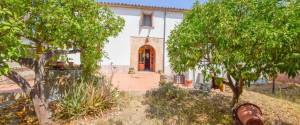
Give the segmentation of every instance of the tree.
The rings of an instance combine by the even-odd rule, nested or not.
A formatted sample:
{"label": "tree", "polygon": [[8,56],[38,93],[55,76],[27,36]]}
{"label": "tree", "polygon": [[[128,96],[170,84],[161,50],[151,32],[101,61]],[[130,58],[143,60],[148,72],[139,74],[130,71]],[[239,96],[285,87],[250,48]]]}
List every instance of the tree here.
{"label": "tree", "polygon": [[[100,61],[103,56],[103,48],[105,43],[109,37],[118,35],[124,25],[124,20],[116,16],[107,8],[99,6],[94,0],[59,0],[61,1],[53,0],[30,0],[6,0],[0,2],[0,53],[0,75],[5,75],[17,83],[28,96],[31,97],[40,124],[51,124],[49,108],[44,95],[44,72],[44,68],[47,63],[52,57],[64,54],[80,52],[81,54],[81,63],[82,63],[85,76],[88,76],[94,73],[97,68],[97,62]],[[28,82],[16,72],[10,69],[7,63],[9,61],[16,61],[23,65],[33,69],[35,72],[35,80],[33,88],[30,86]],[[35,50],[35,56],[29,61],[25,61],[20,57],[25,57],[24,53],[29,48]],[[25,44],[22,40],[23,39],[31,40],[32,44]]]}
{"label": "tree", "polygon": [[[298,72],[300,68],[299,62],[300,60],[300,21],[299,1],[291,1],[265,0],[261,1],[251,0],[211,0],[204,4],[195,3],[192,10],[187,13],[182,23],[173,30],[168,41],[168,50],[172,69],[177,72],[182,72],[199,67],[203,67],[211,73],[210,76],[214,79],[219,79],[230,87],[233,92],[232,107],[236,104],[243,90],[243,86],[251,81],[257,80],[261,75],[266,74],[274,77],[278,72],[286,73],[290,76],[295,76]],[[222,70],[226,75],[220,79],[218,77]],[[204,60],[207,63],[199,63]]]}
{"label": "tree", "polygon": [[[265,51],[261,54],[265,57],[262,57],[264,64],[265,62],[265,67],[264,74],[268,74],[272,79],[272,92],[275,93],[275,80],[279,72],[288,74],[288,76],[293,77],[297,75],[299,67],[299,51],[292,51],[299,49],[299,44],[296,43],[299,42],[299,35],[298,37],[299,29],[299,2],[295,1],[294,2],[282,1],[274,1],[267,4],[269,5],[273,4],[273,7],[276,3],[278,5],[270,9],[268,13],[264,13],[261,16],[265,17],[272,20],[266,21],[271,27],[264,28],[268,32],[268,37],[269,43],[264,42],[264,47]],[[288,51],[287,49],[293,49]]]}

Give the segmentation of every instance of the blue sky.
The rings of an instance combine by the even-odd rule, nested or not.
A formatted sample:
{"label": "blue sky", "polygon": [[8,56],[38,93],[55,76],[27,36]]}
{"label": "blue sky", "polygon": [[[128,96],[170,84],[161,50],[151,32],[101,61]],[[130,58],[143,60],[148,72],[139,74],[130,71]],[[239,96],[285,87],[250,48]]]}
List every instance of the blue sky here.
{"label": "blue sky", "polygon": [[[196,0],[98,0],[96,1],[107,2],[115,2],[122,3],[137,4],[153,6],[168,7],[173,7],[180,8],[191,9],[192,6],[195,1]],[[198,0],[202,3],[206,1],[207,0]]]}

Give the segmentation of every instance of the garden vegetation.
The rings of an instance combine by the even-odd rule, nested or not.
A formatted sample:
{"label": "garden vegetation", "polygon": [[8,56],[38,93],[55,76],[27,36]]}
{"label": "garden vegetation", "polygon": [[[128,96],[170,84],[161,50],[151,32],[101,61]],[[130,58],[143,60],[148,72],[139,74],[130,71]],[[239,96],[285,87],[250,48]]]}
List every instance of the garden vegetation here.
{"label": "garden vegetation", "polygon": [[[103,49],[105,43],[109,37],[115,36],[121,31],[125,21],[119,17],[114,15],[108,8],[100,6],[93,0],[46,0],[0,0],[0,75],[5,75],[17,83],[22,89],[27,96],[31,98],[37,116],[40,124],[51,124],[51,114],[49,110],[48,103],[45,98],[44,92],[45,88],[45,68],[49,60],[55,56],[56,56],[80,52],[81,58],[81,62],[84,76],[88,77],[94,74],[98,67],[97,63],[101,60],[104,55]],[[34,85],[32,86],[21,76],[18,73],[11,69],[7,63],[10,61],[15,61],[32,69],[35,71]],[[34,50],[32,58],[24,60],[27,49]]]}
{"label": "garden vegetation", "polygon": [[221,82],[228,85],[233,92],[232,107],[237,103],[245,85],[256,80],[262,76],[269,76],[275,78],[278,73],[285,73],[291,77],[296,76],[300,68],[300,0],[210,0],[204,4],[195,3],[192,10],[186,13],[185,17],[182,23],[175,28],[172,32],[167,43],[171,66],[173,70],[179,73],[190,70],[199,69],[208,74],[207,76],[215,82]]}

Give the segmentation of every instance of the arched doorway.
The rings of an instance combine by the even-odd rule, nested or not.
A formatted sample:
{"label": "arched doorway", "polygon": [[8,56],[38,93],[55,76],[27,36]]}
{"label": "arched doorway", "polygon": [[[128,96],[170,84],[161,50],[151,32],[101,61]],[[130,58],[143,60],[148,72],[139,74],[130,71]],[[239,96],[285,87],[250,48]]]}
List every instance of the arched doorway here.
{"label": "arched doorway", "polygon": [[145,45],[141,47],[140,47],[138,51],[138,70],[141,71],[155,71],[155,51],[153,47],[149,45]]}

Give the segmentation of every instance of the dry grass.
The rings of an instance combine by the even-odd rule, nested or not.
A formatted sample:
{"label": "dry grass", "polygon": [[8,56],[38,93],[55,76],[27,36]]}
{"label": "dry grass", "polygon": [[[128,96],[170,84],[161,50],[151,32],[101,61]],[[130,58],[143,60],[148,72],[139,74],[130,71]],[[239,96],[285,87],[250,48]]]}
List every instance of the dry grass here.
{"label": "dry grass", "polygon": [[[226,91],[222,93],[218,91],[212,91],[210,94],[206,95],[200,92],[194,91],[193,92],[172,87],[165,87],[151,92],[147,94],[148,101],[146,103],[150,105],[148,113],[151,118],[159,119],[163,120],[164,124],[177,124],[181,125],[204,124],[209,124],[213,125],[218,124],[232,124],[231,114],[229,106],[230,101],[232,93],[228,87]],[[267,125],[300,125],[300,105],[298,102],[294,102],[290,101],[290,96],[295,100],[299,100],[300,96],[294,95],[297,90],[295,90],[295,87],[287,86],[286,90],[283,95],[282,92],[278,92],[279,97],[275,95],[270,97],[272,91],[263,91],[265,89],[265,86],[255,86],[255,88],[245,89],[240,99],[240,103],[246,102],[250,102],[255,104],[259,106],[263,113],[264,123]],[[259,93],[259,91],[262,91],[265,93]],[[257,91],[250,91],[254,89]]]}
{"label": "dry grass", "polygon": [[268,96],[280,99],[287,100],[291,102],[294,102],[300,104],[300,84],[293,84],[281,83],[277,83],[275,86],[275,94],[272,93],[272,84],[260,85],[251,86],[250,88],[247,88],[247,90],[263,94],[268,95]]}
{"label": "dry grass", "polygon": [[162,87],[158,89],[153,91],[149,91],[146,95],[147,100],[146,102],[149,106],[147,113],[150,118],[158,119],[162,120],[164,125],[189,125],[210,124],[214,125],[217,124],[232,124],[231,113],[230,106],[228,102],[230,102],[230,97],[221,94],[217,92],[213,92],[208,95],[199,91],[191,91],[175,87],[169,84],[167,84],[162,86]]}
{"label": "dry grass", "polygon": [[[203,125],[201,124],[210,125],[228,125],[232,124],[231,111],[229,105],[232,93],[228,87],[224,93],[217,91],[213,91],[208,94],[193,90],[182,89],[171,86],[164,86],[158,89],[150,91],[144,97],[143,93],[128,92],[120,94],[120,99],[116,107],[100,116],[86,117],[81,117],[65,124],[72,125],[88,125],[92,124],[103,125]],[[298,94],[300,90],[299,85],[293,84],[278,84],[277,92],[274,96],[271,92],[270,85],[255,86],[245,89],[240,99],[240,103],[249,102],[256,104],[262,109],[264,121],[265,125],[300,125],[300,105],[299,100],[300,96]],[[3,118],[9,118],[9,114],[13,114],[6,110],[6,112],[2,109],[1,113],[2,123],[6,123]],[[22,106],[18,102],[17,105]],[[8,113],[7,115],[2,114],[4,113]]]}
{"label": "dry grass", "polygon": [[164,125],[158,120],[154,119],[150,119],[146,117],[146,113],[145,111],[147,107],[148,106],[141,103],[144,101],[143,93],[137,92],[121,92],[120,97],[121,95],[121,99],[120,99],[117,107],[112,110],[107,112],[100,117],[88,117],[75,120],[72,121],[65,125]]}
{"label": "dry grass", "polygon": [[300,123],[300,101],[299,103],[300,95],[300,86],[295,84],[277,84],[278,87],[275,95],[272,94],[271,89],[271,85],[265,85],[255,86],[251,87],[244,92],[241,98],[243,102],[244,101],[254,103],[261,107],[261,108],[263,112],[263,116],[266,124],[269,125],[299,125]]}
{"label": "dry grass", "polygon": [[21,94],[16,94],[12,96],[13,99],[11,99],[9,104],[3,108],[0,108],[0,125],[38,125],[38,121],[35,114],[31,100],[26,97],[25,95]]}

